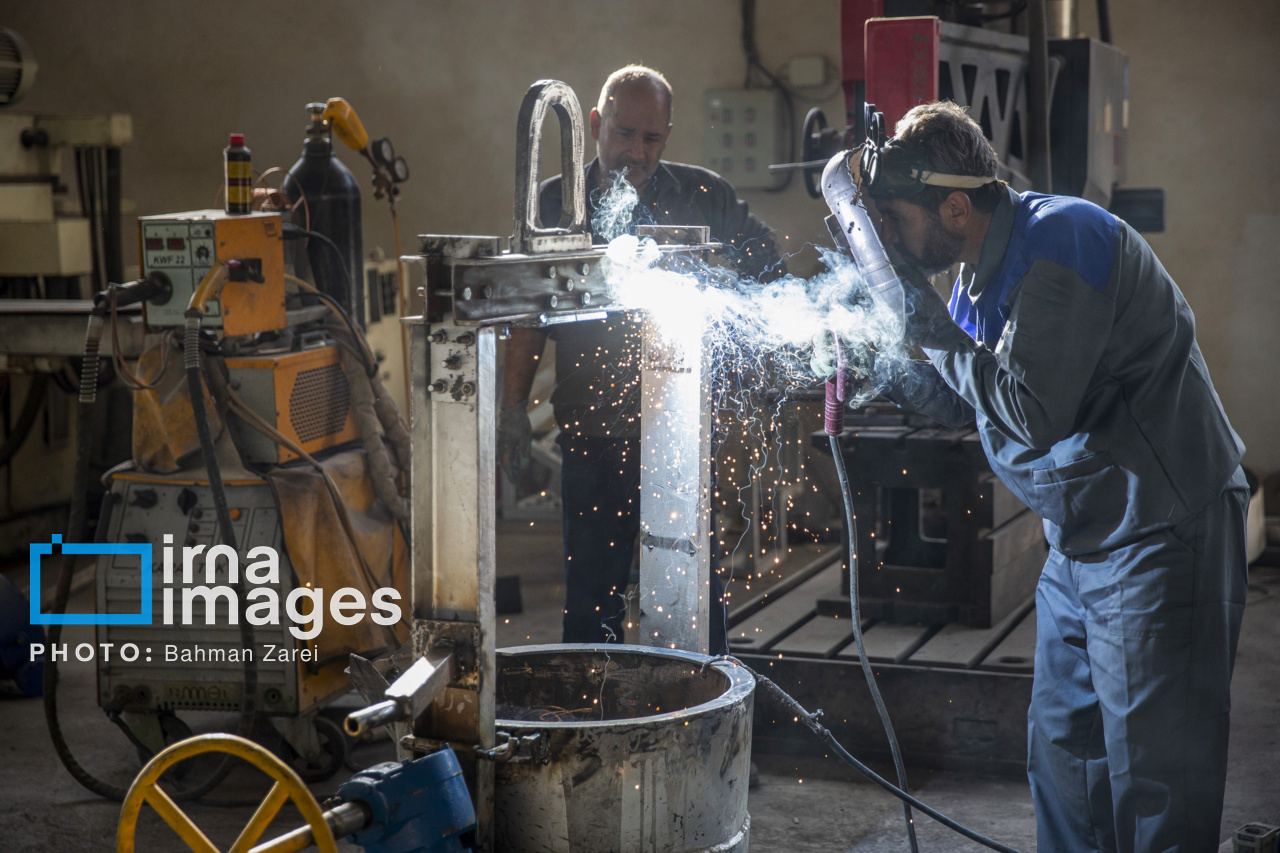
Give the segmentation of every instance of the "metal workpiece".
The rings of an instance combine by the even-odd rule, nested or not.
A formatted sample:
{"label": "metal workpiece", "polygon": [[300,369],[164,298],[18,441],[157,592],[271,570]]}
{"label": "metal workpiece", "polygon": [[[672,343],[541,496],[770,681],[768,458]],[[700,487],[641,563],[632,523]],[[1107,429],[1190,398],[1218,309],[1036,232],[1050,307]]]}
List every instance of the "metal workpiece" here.
{"label": "metal workpiece", "polygon": [[[541,80],[527,93],[519,118],[514,235],[506,252],[499,237],[422,235],[419,242],[426,274],[427,314],[405,321],[410,327],[412,478],[413,647],[416,657],[436,655],[445,643],[452,650],[455,672],[436,700],[415,717],[411,735],[398,742],[413,753],[447,744],[459,753],[477,809],[477,839],[482,849],[493,849],[495,767],[543,766],[552,755],[547,738],[495,725],[496,668],[495,541],[496,333],[512,326],[540,327],[599,318],[622,308],[611,300],[605,246],[592,246],[587,228],[582,114],[572,90],[562,83]],[[674,454],[663,449],[664,468],[654,486],[673,496],[677,519],[650,526],[655,536],[689,540],[693,552],[655,548],[646,565],[653,579],[665,579],[653,613],[672,614],[657,631],[662,644],[697,650],[706,649],[709,581],[709,412],[704,412],[706,367],[700,346],[697,353],[665,356],[655,365],[657,396],[670,405],[671,418],[654,417],[656,446],[668,446],[667,431],[681,442]],[[565,219],[551,228],[538,223],[538,146],[542,123],[549,109],[560,119]],[[693,228],[653,232],[665,264],[695,262],[719,245],[706,243],[706,232]],[[691,783],[688,793],[710,801],[728,794],[720,789],[709,795]],[[392,706],[368,709],[368,720],[389,718]],[[678,466],[692,466],[694,483],[682,481]],[[745,822],[745,784],[740,784],[742,815],[733,832]],[[733,754],[739,758],[745,780],[746,747]],[[666,837],[637,829],[636,838]],[[589,843],[573,849],[614,849]]]}
{"label": "metal workpiece", "polygon": [[[584,154],[585,131],[581,108],[573,90],[563,82],[552,80],[538,80],[526,93],[519,112],[516,138],[515,227],[511,242],[512,251],[530,254],[571,251],[590,248],[591,239],[587,226]],[[553,110],[559,120],[562,182],[562,220],[554,225],[540,225],[538,172],[540,161],[541,130],[549,109]]]}
{"label": "metal workpiece", "polygon": [[[494,257],[501,253],[503,238],[495,236],[481,235],[443,235],[426,234],[419,235],[420,251],[424,257],[437,256],[447,258],[471,258]],[[417,261],[422,259],[415,256],[405,256],[400,259],[407,262],[409,260]]]}
{"label": "metal workpiece", "polygon": [[[583,314],[625,308],[615,302],[609,285],[605,245],[579,251],[559,252],[552,256],[506,253],[490,256],[459,257],[444,255],[440,274],[445,280],[431,284],[432,292],[447,293],[453,297],[454,322],[463,325],[497,325],[536,326],[587,319]],[[685,260],[701,260],[707,252],[720,248],[720,244],[703,242],[689,244],[675,238],[696,235],[696,227],[682,227],[665,227],[655,234],[665,264],[678,264]]]}
{"label": "metal workpiece", "polygon": [[498,727],[519,743],[533,734],[546,740],[548,761],[517,760],[497,764],[495,848],[510,853],[588,851],[745,853],[748,848],[750,819],[746,808],[755,679],[742,667],[691,653],[623,645],[522,646],[503,650],[498,657]]}
{"label": "metal workpiece", "polygon": [[664,342],[656,328],[645,328],[641,376],[641,538],[639,592],[639,639],[645,645],[703,653],[708,652],[712,534],[711,443],[712,419],[709,347],[704,338],[677,344]]}
{"label": "metal workpiece", "polygon": [[710,227],[705,225],[674,225],[640,224],[636,226],[636,236],[642,239],[649,238],[661,245],[676,244],[680,245],[703,244],[710,244]]}
{"label": "metal workpiece", "polygon": [[456,661],[452,648],[442,645],[430,650],[419,658],[385,690],[383,700],[351,714],[346,718],[345,727],[349,735],[356,736],[376,727],[406,720],[415,720],[439,697],[455,677]]}

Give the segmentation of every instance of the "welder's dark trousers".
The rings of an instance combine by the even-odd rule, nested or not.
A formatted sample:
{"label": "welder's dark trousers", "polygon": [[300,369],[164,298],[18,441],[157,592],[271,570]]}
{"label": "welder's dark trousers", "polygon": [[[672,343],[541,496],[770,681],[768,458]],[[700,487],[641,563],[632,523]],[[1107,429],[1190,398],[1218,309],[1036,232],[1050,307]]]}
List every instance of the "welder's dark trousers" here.
{"label": "welder's dark trousers", "polygon": [[[562,494],[564,527],[566,597],[563,618],[563,643],[624,642],[626,594],[640,519],[640,439],[561,435],[558,440],[562,453]],[[719,562],[713,545],[711,582],[710,649],[712,655],[727,651],[726,635],[727,631],[723,584],[719,577]]]}
{"label": "welder's dark trousers", "polygon": [[1029,717],[1029,774],[1035,808],[1039,851],[1217,851],[1227,762],[1231,678],[1246,593],[1245,516],[1249,494],[1239,473],[1215,502],[1182,523],[1106,553],[1069,557],[1052,550],[1037,589],[1037,636],[1033,693]]}

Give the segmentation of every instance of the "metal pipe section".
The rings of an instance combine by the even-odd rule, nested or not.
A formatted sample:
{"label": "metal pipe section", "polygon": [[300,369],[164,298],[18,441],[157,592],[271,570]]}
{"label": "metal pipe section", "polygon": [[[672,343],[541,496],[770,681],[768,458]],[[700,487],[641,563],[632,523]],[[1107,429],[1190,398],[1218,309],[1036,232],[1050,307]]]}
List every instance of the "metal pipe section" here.
{"label": "metal pipe section", "polygon": [[1078,30],[1076,0],[1047,0],[1047,30],[1050,38],[1073,38]]}
{"label": "metal pipe section", "polygon": [[351,713],[347,717],[344,722],[344,728],[349,736],[356,737],[381,725],[385,725],[400,721],[404,718],[399,702],[388,699]]}
{"label": "metal pipe section", "polygon": [[1028,144],[1030,157],[1029,168],[1033,189],[1042,193],[1052,193],[1052,179],[1049,128],[1049,62],[1048,58],[1046,0],[1029,0],[1027,7],[1028,37],[1029,41]]}
{"label": "metal pipe section", "polygon": [[[334,808],[324,812],[323,816],[335,839],[341,839],[365,829],[372,821],[372,813],[366,804],[357,802],[341,803]],[[303,826],[288,833],[254,847],[249,853],[298,853],[315,845],[316,841],[310,826]]]}
{"label": "metal pipe section", "polygon": [[1112,36],[1108,0],[1098,0],[1096,5],[1099,30],[1099,39],[1103,42],[1108,44],[1112,43]]}
{"label": "metal pipe section", "polygon": [[874,227],[852,171],[856,166],[856,151],[844,151],[829,159],[822,176],[822,188],[824,198],[840,226],[861,275],[876,306],[891,318],[894,336],[900,336],[905,328],[905,298],[902,284]]}
{"label": "metal pipe section", "polygon": [[442,694],[456,674],[456,662],[452,648],[438,647],[421,657],[386,689],[384,700],[349,714],[344,723],[345,730],[353,737],[379,726],[407,720],[415,720]]}

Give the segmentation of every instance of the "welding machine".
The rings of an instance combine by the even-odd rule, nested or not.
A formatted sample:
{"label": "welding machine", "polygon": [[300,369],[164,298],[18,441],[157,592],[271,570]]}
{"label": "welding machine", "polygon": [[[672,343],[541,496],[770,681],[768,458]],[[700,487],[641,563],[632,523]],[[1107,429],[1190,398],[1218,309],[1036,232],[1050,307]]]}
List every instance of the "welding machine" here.
{"label": "welding machine", "polygon": [[[123,727],[144,758],[190,733],[175,711],[233,711],[248,706],[271,722],[272,739],[306,779],[325,778],[342,766],[346,745],[337,726],[316,712],[350,687],[341,667],[349,652],[394,649],[404,640],[395,627],[328,625],[317,636],[296,640],[283,620],[253,627],[253,645],[246,650],[240,625],[232,620],[238,603],[199,590],[233,589],[229,561],[203,560],[198,554],[226,542],[207,455],[202,454],[190,391],[173,356],[181,326],[204,354],[204,406],[212,435],[221,434],[214,458],[239,559],[264,547],[278,556],[278,572],[253,592],[272,595],[282,608],[301,587],[374,589],[397,586],[395,565],[404,563],[408,548],[391,514],[378,505],[373,466],[353,443],[361,437],[353,404],[352,380],[378,383],[366,377],[367,347],[357,326],[340,307],[304,303],[325,297],[286,272],[284,243],[287,227],[278,212],[231,215],[213,209],[140,218],[139,243],[143,273],[152,284],[143,305],[150,341],[131,379],[135,404],[133,460],[112,471],[99,525],[101,542],[153,544],[153,565],[142,567],[134,554],[102,554],[97,562],[97,613],[139,614],[144,572],[151,574],[152,625],[100,624],[98,642],[147,649],[146,657],[101,656],[98,661],[98,704]],[[246,666],[256,669],[254,695],[245,696]],[[195,554],[195,572],[173,571],[189,563]],[[191,338],[194,307],[203,309]],[[366,383],[365,398],[379,396]],[[286,294],[286,279],[299,293]],[[226,279],[211,287],[216,272]]]}

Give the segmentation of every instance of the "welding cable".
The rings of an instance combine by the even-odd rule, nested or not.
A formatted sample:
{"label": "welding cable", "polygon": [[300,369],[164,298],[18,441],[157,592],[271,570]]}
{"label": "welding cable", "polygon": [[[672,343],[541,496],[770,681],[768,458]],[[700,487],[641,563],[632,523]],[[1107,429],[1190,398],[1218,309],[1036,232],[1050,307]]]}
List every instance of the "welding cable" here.
{"label": "welding cable", "polygon": [[[388,393],[377,371],[372,375],[363,377],[372,391],[374,413],[394,451],[398,468],[407,472],[412,458],[412,442],[407,423],[394,400]],[[346,354],[354,358],[360,354],[356,343],[350,340],[347,329],[326,324],[326,329]]]}
{"label": "welding cable", "polygon": [[111,307],[110,314],[112,333],[112,358],[117,374],[125,386],[134,391],[152,390],[160,384],[168,368],[171,352],[169,332],[165,332],[161,339],[162,357],[154,382],[149,383],[139,378],[130,371],[121,352],[118,319],[118,292],[112,287],[111,294]]}
{"label": "welding cable", "polygon": [[[286,281],[295,284],[321,300],[340,318],[358,344],[360,357],[364,363],[366,373],[372,376],[377,373],[376,360],[369,348],[367,341],[361,329],[355,324],[350,315],[337,299],[322,291],[314,285],[297,276],[286,273],[284,277]],[[314,233],[325,240],[337,250],[336,244],[316,232],[304,232],[309,234]],[[300,233],[288,231],[290,226],[286,226],[286,235],[290,233]]]}
{"label": "welding cable", "polygon": [[[202,457],[214,502],[216,520],[222,542],[238,553],[238,546],[204,401],[204,387],[200,357],[200,336],[204,304],[219,292],[227,277],[227,264],[218,264],[204,278],[193,293],[185,314],[184,347],[183,358],[193,419],[196,425]],[[255,655],[249,654],[245,660],[238,734],[249,739],[253,730],[257,714],[258,671]],[[239,607],[238,624],[242,647],[249,650],[254,647],[254,631],[247,617],[248,604],[242,576],[237,575],[232,587],[236,594]],[[233,760],[229,754],[222,758],[209,779],[196,788],[182,792],[183,799],[197,799],[218,786],[230,772]]]}
{"label": "welding cable", "polygon": [[364,334],[354,323],[344,307],[334,297],[319,290],[316,286],[297,276],[285,272],[284,277],[287,282],[292,283],[321,300],[340,320],[352,337],[354,345],[369,377],[377,376],[376,358],[373,354]]}
{"label": "welding cable", "polygon": [[[76,456],[71,505],[65,542],[83,542],[87,534],[87,509],[93,418],[99,386],[98,375],[100,342],[109,299],[100,293],[90,313],[82,357],[76,439]],[[57,756],[73,778],[86,789],[98,795],[118,802],[124,799],[126,790],[97,778],[80,765],[66,741],[58,715],[57,692],[59,682],[56,659],[49,654],[44,662],[43,683],[43,708],[47,727]],[[66,612],[75,565],[75,556],[63,550],[52,613],[60,615]],[[207,780],[197,787],[175,793],[174,801],[186,802],[203,796],[222,782],[230,771],[231,763],[224,758]],[[247,692],[242,700],[241,734],[246,736],[252,731],[253,707]],[[50,649],[60,642],[63,625],[49,625],[48,641]],[[107,716],[118,725],[124,725],[115,709],[108,709]],[[38,597],[42,591],[33,589],[32,595]]]}
{"label": "welding cable", "polygon": [[983,846],[1001,853],[1020,853],[1020,851],[989,838],[967,827],[933,808],[877,774],[845,749],[820,721],[823,713],[820,709],[811,713],[770,679],[753,670],[739,659],[726,655],[708,659],[707,664],[722,661],[742,667],[755,678],[756,682],[791,714],[830,747],[843,760],[874,784],[948,828]]}
{"label": "welding cable", "polygon": [[400,495],[396,479],[399,466],[393,463],[386,443],[383,439],[375,401],[375,393],[368,377],[364,375],[354,354],[344,346],[341,351],[341,365],[349,386],[351,408],[366,456],[370,481],[377,499],[397,519],[407,521],[410,517],[410,509],[407,501]]}
{"label": "welding cable", "polygon": [[[320,232],[301,228],[296,225],[287,223],[282,226],[284,239],[314,238],[330,248],[336,257],[348,295],[353,295],[356,284],[351,279],[342,251],[330,237]],[[356,324],[344,306],[331,296],[322,292],[315,286],[308,283],[304,285],[314,294],[320,296],[340,314],[354,335],[358,336]],[[365,365],[371,374],[376,369],[370,361]],[[289,278],[302,281],[290,275]]]}
{"label": "welding cable", "polygon": [[[355,554],[363,574],[371,589],[375,589],[383,584],[376,577],[359,547],[347,506],[335,482],[316,459],[270,424],[229,388],[226,391],[230,408],[251,427],[308,463],[320,474],[337,512],[343,531]],[[398,642],[393,633],[389,632],[394,648]],[[402,621],[409,624],[407,615],[402,614]]]}
{"label": "welding cable", "polygon": [[[90,472],[89,461],[92,454],[92,421],[96,402],[99,347],[106,310],[106,301],[95,301],[89,317],[82,357],[76,439],[76,456],[66,542],[82,542],[87,529],[87,495]],[[46,722],[55,751],[64,766],[76,781],[91,792],[116,801],[123,801],[126,793],[124,789],[98,779],[85,770],[74,757],[61,730],[56,704],[58,680],[56,659],[51,654],[45,657],[43,675],[43,705]],[[64,549],[53,604],[53,614],[65,614],[76,558]],[[55,623],[49,626],[48,637],[49,648],[55,648],[61,637],[63,624]],[[32,588],[31,593],[33,600],[40,600],[41,590]]]}
{"label": "welding cable", "polygon": [[0,447],[0,468],[3,468],[23,445],[35,422],[45,398],[49,381],[49,375],[44,373],[33,373],[21,413]]}
{"label": "welding cable", "polygon": [[[861,665],[874,703],[888,739],[899,788],[905,793],[908,789],[905,768],[895,731],[884,703],[865,649],[861,627],[860,599],[858,583],[857,531],[849,483],[837,435],[829,435],[830,447],[835,463],[843,501],[849,560],[849,598],[851,607],[852,631]],[[919,853],[910,803],[904,799],[904,814],[912,853]]]}

